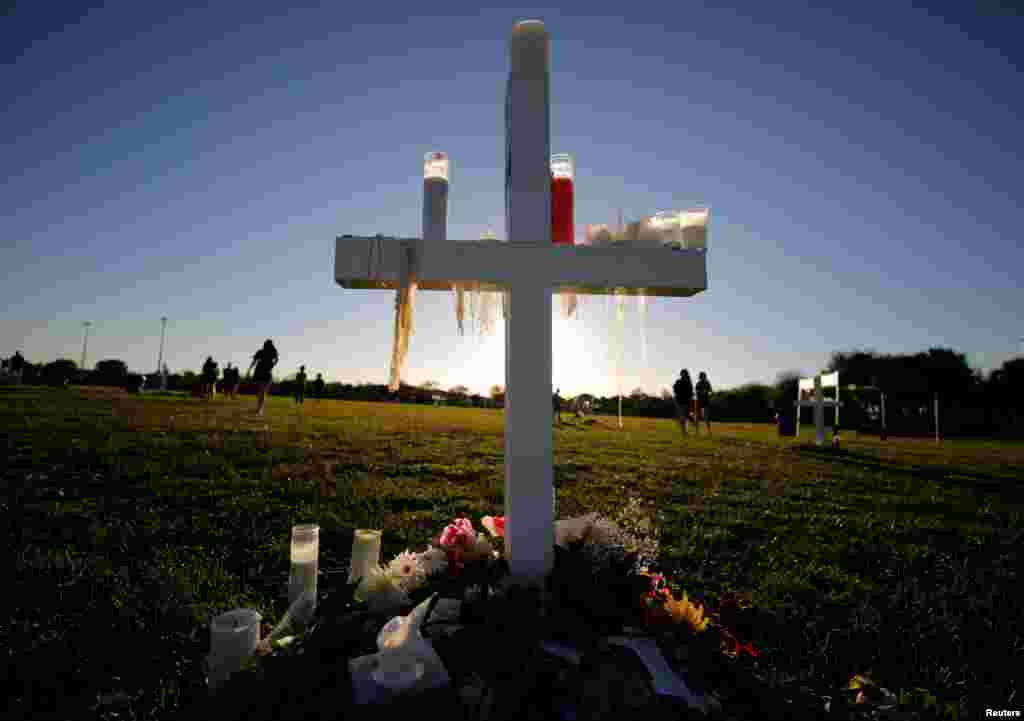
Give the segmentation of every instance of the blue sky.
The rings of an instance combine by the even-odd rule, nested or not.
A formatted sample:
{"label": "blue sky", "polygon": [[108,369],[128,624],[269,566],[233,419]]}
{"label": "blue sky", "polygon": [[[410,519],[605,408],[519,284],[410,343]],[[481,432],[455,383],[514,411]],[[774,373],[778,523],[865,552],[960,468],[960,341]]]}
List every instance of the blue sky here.
{"label": "blue sky", "polygon": [[[26,2],[0,20],[0,81],[7,99],[0,145],[0,356],[19,349],[32,361],[80,357],[83,320],[93,321],[88,362],[121,357],[136,371],[155,369],[162,315],[169,317],[165,357],[172,369],[199,369],[206,355],[244,366],[266,337],[276,339],[285,376],[302,364],[332,380],[384,382],[390,354],[394,292],[344,290],[332,278],[336,234],[419,234],[422,154],[437,148],[451,155],[450,239],[474,239],[489,226],[503,234],[503,99],[509,30],[517,19],[543,18],[552,37],[552,150],[576,156],[576,233],[588,222],[612,222],[621,206],[627,219],[702,202],[712,206],[707,291],[692,298],[648,301],[645,362],[638,313],[629,313],[621,387],[656,391],[671,385],[680,367],[706,371],[717,388],[770,379],[781,369],[819,369],[833,350],[868,347],[884,352],[913,352],[937,345],[955,347],[986,368],[1020,350],[1024,247],[1021,237],[1021,14],[966,2],[956,17],[899,4],[857,12],[757,4],[732,10],[684,3],[581,4],[560,10],[526,7],[487,10],[469,4],[335,3],[298,10],[263,2],[190,9],[178,4],[122,3],[72,11]],[[404,379],[483,389],[503,381],[503,329],[487,340],[457,334],[451,295],[421,292]],[[610,316],[603,300],[583,307],[579,320],[556,323],[553,382],[564,394],[616,392]]]}

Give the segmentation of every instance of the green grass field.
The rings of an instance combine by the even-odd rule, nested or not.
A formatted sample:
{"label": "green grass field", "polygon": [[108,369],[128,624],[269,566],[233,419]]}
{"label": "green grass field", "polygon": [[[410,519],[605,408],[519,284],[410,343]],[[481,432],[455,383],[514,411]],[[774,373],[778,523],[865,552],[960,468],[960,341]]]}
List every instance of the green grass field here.
{"label": "green grass field", "polygon": [[[14,610],[4,623],[11,690],[4,718],[159,718],[203,689],[202,659],[208,649],[208,622],[216,614],[235,607],[255,607],[271,622],[284,613],[290,525],[314,520],[324,528],[383,527],[385,559],[408,547],[420,548],[454,516],[502,513],[503,419],[499,410],[308,400],[300,412],[290,399],[270,398],[265,418],[254,416],[255,399],[202,401],[165,395],[131,396],[109,389],[2,387],[0,391],[0,434],[6,447],[4,515],[9,521]],[[720,591],[749,588],[764,616],[755,643],[774,680],[837,695],[854,673],[867,673],[915,707],[927,690],[940,709],[984,716],[983,709],[1024,707],[1018,685],[1024,654],[1018,579],[1024,508],[1024,445],[981,441],[888,440],[844,434],[845,452],[839,455],[810,449],[811,429],[799,440],[778,438],[773,426],[714,424],[714,437],[683,437],[669,420],[626,418],[622,432],[609,416],[555,430],[555,480],[559,518],[595,511],[612,515],[633,497],[656,509],[663,558],[690,594],[716,602]],[[319,500],[322,479],[334,479],[338,497]]]}

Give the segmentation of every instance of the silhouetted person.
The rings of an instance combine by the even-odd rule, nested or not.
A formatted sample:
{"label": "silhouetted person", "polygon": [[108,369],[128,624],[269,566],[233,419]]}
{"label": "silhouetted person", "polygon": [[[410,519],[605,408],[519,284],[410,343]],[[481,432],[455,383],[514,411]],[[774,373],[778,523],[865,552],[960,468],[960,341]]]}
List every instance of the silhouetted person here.
{"label": "silhouetted person", "polygon": [[305,366],[303,365],[296,376],[294,394],[296,403],[303,404],[305,395],[307,376],[305,370]]}
{"label": "silhouetted person", "polygon": [[313,389],[314,395],[319,403],[322,398],[324,393],[325,383],[321,373],[318,373],[313,385]]}
{"label": "silhouetted person", "polygon": [[683,435],[687,435],[694,390],[692,381],[687,369],[682,369],[679,377],[673,385],[675,409],[676,413]]}
{"label": "silhouetted person", "polygon": [[562,422],[561,414],[562,406],[562,400],[559,394],[561,389],[557,389],[553,396],[553,409],[554,419],[560,426]]}
{"label": "silhouetted person", "polygon": [[223,378],[222,385],[223,391],[229,399],[234,399],[237,393],[240,377],[238,367],[233,367],[231,363],[228,363],[223,372]]}
{"label": "silhouetted person", "polygon": [[204,386],[204,395],[209,400],[213,398],[217,379],[219,375],[219,370],[218,365],[209,355],[202,368],[202,375]]}
{"label": "silhouetted person", "polygon": [[9,359],[8,366],[10,372],[15,378],[17,383],[21,383],[26,363],[20,351],[16,351],[14,355]]}
{"label": "silhouetted person", "polygon": [[272,371],[278,362],[278,353],[272,341],[268,338],[262,347],[254,356],[246,375],[255,367],[254,378],[259,387],[257,414],[262,415],[266,397],[272,382]]}
{"label": "silhouetted person", "polygon": [[699,425],[702,420],[705,422],[708,434],[711,433],[709,414],[709,407],[712,390],[710,383],[707,378],[706,373],[702,371],[699,374],[699,378],[695,389],[696,393],[697,409],[695,420],[695,430],[699,432]]}

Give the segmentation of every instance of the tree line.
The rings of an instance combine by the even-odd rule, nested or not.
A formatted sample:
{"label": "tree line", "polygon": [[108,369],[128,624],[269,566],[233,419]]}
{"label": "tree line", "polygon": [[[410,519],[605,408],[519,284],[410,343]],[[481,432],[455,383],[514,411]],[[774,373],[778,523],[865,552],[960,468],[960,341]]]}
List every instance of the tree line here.
{"label": "tree line", "polygon": [[[931,433],[936,397],[943,435],[1022,435],[1024,416],[1024,356],[1011,359],[986,375],[968,365],[965,355],[945,347],[912,354],[882,354],[872,350],[834,351],[824,372],[839,371],[842,428],[874,430],[880,425],[881,395],[885,393],[887,429],[892,434],[914,435]],[[716,391],[711,399],[711,419],[726,422],[772,422],[778,413],[786,419],[794,416],[799,377],[810,375],[794,370],[780,373],[772,384],[754,383]],[[432,380],[417,386],[402,384],[397,392],[390,392],[385,384],[327,383],[324,397],[346,400],[503,407],[504,387],[495,384],[486,396],[471,393],[463,384],[444,391]],[[132,374],[123,360],[101,359],[92,369],[83,371],[71,359],[60,359],[44,364],[25,363],[21,382],[61,386],[69,383],[113,386],[138,389],[141,380],[148,389],[160,388],[161,374]],[[672,419],[675,412],[671,391],[666,387],[656,396],[637,388],[620,400],[622,415]],[[617,416],[620,406],[619,397],[585,394],[565,399],[566,411],[585,406],[590,413]],[[167,373],[167,390],[190,391],[200,380],[200,373],[188,370],[178,373]],[[273,385],[272,395],[291,395],[294,391],[295,377],[286,377]],[[828,411],[825,423],[834,424],[834,412]],[[803,422],[809,422],[811,410],[805,408]],[[253,392],[243,381],[241,393]]]}

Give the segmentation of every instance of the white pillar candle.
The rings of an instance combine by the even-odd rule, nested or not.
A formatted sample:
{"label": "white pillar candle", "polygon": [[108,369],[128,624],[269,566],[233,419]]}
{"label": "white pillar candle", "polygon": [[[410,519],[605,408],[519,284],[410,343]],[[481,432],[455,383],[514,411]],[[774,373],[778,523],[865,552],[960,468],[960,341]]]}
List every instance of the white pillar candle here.
{"label": "white pillar candle", "polygon": [[448,201],[449,192],[448,169],[448,157],[444,152],[434,151],[426,154],[424,165],[422,238],[426,241],[445,241],[447,237]]}
{"label": "white pillar candle", "polygon": [[251,609],[236,609],[215,617],[211,623],[211,651],[209,661],[209,683],[215,689],[234,672],[240,670],[246,659],[254,653],[259,641],[261,614]]}
{"label": "white pillar candle", "polygon": [[307,524],[293,526],[291,537],[291,550],[290,554],[291,568],[289,583],[289,605],[293,604],[306,590],[311,591],[315,599],[317,587],[317,578],[319,547],[319,526]]}
{"label": "white pillar candle", "polygon": [[380,560],[382,531],[378,530],[357,529],[354,536],[351,557],[351,564],[349,578],[350,583],[359,578],[366,578],[372,569],[378,567]]}

